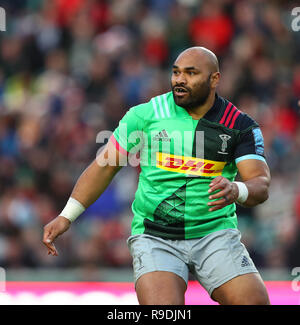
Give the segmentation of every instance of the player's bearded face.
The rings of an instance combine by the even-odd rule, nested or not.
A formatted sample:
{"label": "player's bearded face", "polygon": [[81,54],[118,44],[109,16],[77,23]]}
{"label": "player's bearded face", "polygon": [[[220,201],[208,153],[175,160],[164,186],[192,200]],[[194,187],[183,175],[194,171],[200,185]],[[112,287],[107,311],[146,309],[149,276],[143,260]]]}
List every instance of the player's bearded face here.
{"label": "player's bearded face", "polygon": [[199,81],[192,84],[185,83],[185,84],[180,83],[176,82],[172,82],[172,89],[174,100],[177,105],[182,107],[186,109],[192,109],[202,105],[206,102],[211,90],[210,83],[210,74],[205,81]]}

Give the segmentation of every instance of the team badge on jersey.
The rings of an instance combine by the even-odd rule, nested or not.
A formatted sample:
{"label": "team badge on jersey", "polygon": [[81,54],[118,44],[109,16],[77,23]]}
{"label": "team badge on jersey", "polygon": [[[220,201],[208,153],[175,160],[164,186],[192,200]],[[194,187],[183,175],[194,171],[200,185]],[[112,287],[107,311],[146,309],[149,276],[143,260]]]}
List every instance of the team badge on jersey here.
{"label": "team badge on jersey", "polygon": [[219,137],[221,138],[222,142],[221,147],[221,151],[218,151],[218,153],[223,154],[228,154],[228,152],[226,152],[227,146],[228,146],[228,142],[231,138],[232,137],[226,134],[220,134]]}

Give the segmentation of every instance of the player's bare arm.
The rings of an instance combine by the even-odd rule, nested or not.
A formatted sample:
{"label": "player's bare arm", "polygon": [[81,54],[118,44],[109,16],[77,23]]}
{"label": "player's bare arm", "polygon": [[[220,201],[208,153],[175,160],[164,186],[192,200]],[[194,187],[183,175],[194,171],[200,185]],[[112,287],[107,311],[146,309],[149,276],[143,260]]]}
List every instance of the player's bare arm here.
{"label": "player's bare arm", "polygon": [[[117,172],[121,169],[120,164],[120,160],[125,158],[117,150],[111,141],[109,141],[105,148],[98,156],[86,169],[81,175],[76,183],[71,195],[72,198],[79,202],[83,207],[87,208],[99,198],[99,197],[105,190],[110,183]],[[53,243],[55,239],[69,229],[71,221],[60,215],[53,220],[44,227],[43,243],[44,243],[48,250],[48,255],[58,256],[58,252]]]}
{"label": "player's bare arm", "polygon": [[[271,178],[269,169],[266,163],[260,160],[252,159],[244,160],[238,163],[237,166],[239,173],[243,182],[246,186],[248,191],[248,196],[246,201],[242,203],[243,206],[248,207],[252,207],[264,202],[268,199],[268,190]],[[214,179],[210,184],[209,195],[210,202],[208,204],[210,207],[209,211],[213,211],[221,209],[230,204],[237,201],[239,194],[239,188],[235,182],[231,182],[227,179],[221,176]]]}
{"label": "player's bare arm", "polygon": [[86,208],[95,202],[104,191],[110,183],[115,175],[121,168],[119,165],[121,155],[110,140],[104,149],[86,170],[82,173],[77,182],[71,194],[71,197],[77,200]]}

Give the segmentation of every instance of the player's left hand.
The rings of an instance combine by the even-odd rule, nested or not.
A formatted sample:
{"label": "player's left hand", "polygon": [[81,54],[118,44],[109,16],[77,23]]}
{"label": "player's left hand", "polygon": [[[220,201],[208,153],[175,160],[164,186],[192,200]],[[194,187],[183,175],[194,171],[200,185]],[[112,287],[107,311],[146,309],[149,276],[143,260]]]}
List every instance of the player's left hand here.
{"label": "player's left hand", "polygon": [[[217,176],[219,177],[214,178],[210,184],[209,195],[209,199],[212,200],[216,200],[208,202],[208,206],[210,206],[209,212],[210,211],[215,211],[223,208],[226,206],[231,204],[235,202],[235,201],[238,197],[238,188],[236,184],[232,182],[231,182],[226,178],[222,176]],[[220,191],[214,194],[212,193],[218,190]]]}

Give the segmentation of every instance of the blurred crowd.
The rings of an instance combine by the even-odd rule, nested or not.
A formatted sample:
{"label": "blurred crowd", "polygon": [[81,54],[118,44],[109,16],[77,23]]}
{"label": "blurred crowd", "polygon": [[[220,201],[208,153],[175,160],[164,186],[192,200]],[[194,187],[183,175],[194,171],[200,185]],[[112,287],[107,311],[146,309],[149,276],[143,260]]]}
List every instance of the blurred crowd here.
{"label": "blurred crowd", "polygon": [[228,99],[259,122],[264,136],[266,156],[272,175],[269,201],[254,209],[238,208],[240,229],[243,235],[242,239],[258,268],[291,268],[300,265],[300,133],[299,115],[300,83],[300,32],[293,32],[291,26],[293,6],[283,1],[243,0],[23,0],[2,0],[0,4],[6,11],[6,32],[0,32],[0,266],[7,268],[36,267],[127,267],[132,264],[126,244],[132,217],[131,206],[138,179],[138,170],[128,166],[121,170],[101,198],[88,209],[57,242],[59,258],[48,257],[41,241],[43,226],[55,217],[63,208],[79,175],[95,157],[102,144],[95,139],[101,130],[113,131],[126,111],[134,105],[147,101],[155,95],[169,91],[171,66],[177,55],[187,47],[195,45],[205,46],[215,52],[219,59],[222,78],[218,93]]}

